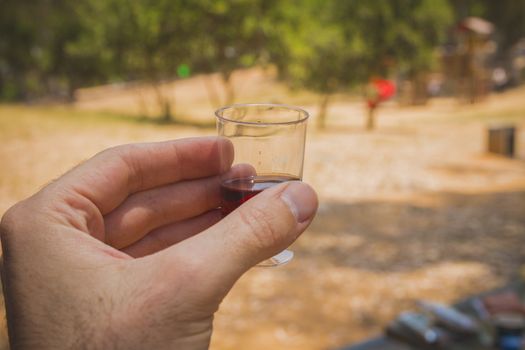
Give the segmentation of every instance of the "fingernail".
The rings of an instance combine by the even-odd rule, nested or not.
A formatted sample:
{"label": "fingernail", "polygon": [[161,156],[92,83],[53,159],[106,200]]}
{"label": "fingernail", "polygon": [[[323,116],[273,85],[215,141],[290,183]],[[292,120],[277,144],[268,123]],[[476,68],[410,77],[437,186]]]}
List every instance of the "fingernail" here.
{"label": "fingernail", "polygon": [[311,187],[306,184],[299,182],[291,182],[282,193],[281,196],[282,200],[287,204],[294,215],[298,223],[301,223],[311,218],[316,212],[318,204],[317,196]]}

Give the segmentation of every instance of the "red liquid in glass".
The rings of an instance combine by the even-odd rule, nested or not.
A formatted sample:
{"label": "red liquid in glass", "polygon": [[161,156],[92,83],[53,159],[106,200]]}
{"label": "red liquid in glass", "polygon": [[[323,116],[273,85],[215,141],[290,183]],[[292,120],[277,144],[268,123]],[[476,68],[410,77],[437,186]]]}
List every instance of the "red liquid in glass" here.
{"label": "red liquid in glass", "polygon": [[221,191],[222,201],[221,205],[222,213],[225,216],[234,210],[239,206],[262,191],[277,184],[288,181],[296,181],[300,180],[299,178],[287,175],[270,175],[266,176],[256,176],[245,178],[230,179],[225,181],[221,184]]}

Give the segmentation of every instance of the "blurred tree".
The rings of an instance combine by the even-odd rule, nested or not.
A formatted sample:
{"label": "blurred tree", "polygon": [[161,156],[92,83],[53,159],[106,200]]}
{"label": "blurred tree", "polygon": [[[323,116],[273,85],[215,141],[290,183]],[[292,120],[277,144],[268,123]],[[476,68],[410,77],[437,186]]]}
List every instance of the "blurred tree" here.
{"label": "blurred tree", "polygon": [[37,7],[25,2],[20,2],[16,0],[4,0],[1,5],[3,10],[0,13],[0,98],[7,99],[22,99],[27,97],[28,91],[28,78],[33,68],[35,59],[32,56],[32,50],[35,46],[37,41],[38,31],[35,24],[32,20],[32,15],[36,15],[37,11]]}
{"label": "blurred tree", "polygon": [[191,36],[198,27],[198,16],[187,1],[149,0],[128,1],[124,0],[80,0],[72,2],[65,0],[36,0],[30,4],[23,1],[5,0],[3,6],[6,11],[0,11],[0,97],[12,99],[36,97],[47,94],[60,95],[63,91],[71,101],[74,97],[74,92],[78,87],[121,79],[125,80],[140,79],[149,82],[153,87],[165,119],[171,119],[172,97],[166,95],[159,86],[163,81],[174,77],[178,66],[191,60],[190,46],[193,42]]}
{"label": "blurred tree", "polygon": [[515,0],[495,1],[485,0],[486,10],[486,19],[495,24],[496,28],[500,50],[504,54],[508,54],[508,51],[521,39],[525,38],[525,1],[521,0]]}
{"label": "blurred tree", "polygon": [[197,70],[205,72],[219,72],[225,89],[225,101],[219,103],[218,96],[211,82],[207,81],[208,92],[215,107],[219,104],[232,104],[235,99],[235,93],[231,78],[235,69],[252,66],[260,61],[266,42],[265,26],[269,18],[268,13],[278,4],[278,0],[193,0],[191,6],[197,15],[195,27],[198,50],[192,58]]}
{"label": "blurred tree", "polygon": [[28,99],[47,95],[62,96],[72,100],[74,90],[83,85],[103,82],[107,77],[104,73],[100,52],[89,42],[82,42],[81,39],[85,36],[86,28],[82,26],[82,18],[86,14],[80,11],[85,1],[72,2],[64,0],[36,0],[30,3],[22,1],[4,0],[2,6],[5,11],[0,11],[0,96],[9,99]]}
{"label": "blurred tree", "polygon": [[[374,2],[340,8],[340,13],[355,13],[358,18],[358,27],[353,26],[345,33],[349,36],[357,35],[367,42],[367,48],[363,57],[365,73],[367,71],[369,81],[375,77],[388,77],[394,73],[401,73],[410,80],[414,86],[412,99],[413,103],[421,100],[420,94],[426,94],[426,84],[425,73],[432,69],[436,63],[436,50],[439,44],[445,39],[447,31],[453,20],[453,14],[451,8],[446,0],[399,0],[386,3]],[[366,127],[371,130],[375,124],[376,108],[370,108],[367,118]]]}
{"label": "blurred tree", "polygon": [[[376,76],[386,77],[394,71],[402,70],[413,77],[430,68],[434,61],[434,50],[444,36],[452,18],[451,8],[446,0],[412,0],[382,1],[329,1],[313,0],[308,2],[295,2],[296,10],[286,12],[291,14],[290,22],[295,24],[282,31],[281,40],[285,43],[286,53],[279,52],[272,56],[277,58],[276,64],[281,70],[282,77],[295,85],[304,86],[321,94],[318,122],[319,127],[324,127],[329,98],[334,92],[357,85],[363,85]],[[304,15],[298,14],[300,9],[304,10]],[[373,125],[373,121],[368,120],[367,125]],[[372,113],[368,118],[375,118]],[[307,3],[309,8],[304,8]]]}
{"label": "blurred tree", "polygon": [[23,1],[4,0],[0,20],[0,88],[4,97],[21,97],[25,94],[65,90],[70,98],[77,87],[118,79],[144,79],[156,86],[159,101],[168,113],[170,103],[158,87],[163,80],[174,77],[180,64],[187,64],[195,71],[220,72],[225,85],[227,104],[234,101],[234,91],[229,78],[235,69],[261,63],[274,62],[279,69],[281,76],[295,86],[305,86],[322,94],[321,115],[325,115],[330,96],[335,92],[352,85],[365,83],[373,74],[386,74],[392,67],[416,70],[431,61],[430,53],[448,16],[445,1],[401,0],[386,2],[295,0],[280,2],[273,0],[196,0],[192,2],[181,0],[80,0],[73,2],[62,0],[36,0],[29,4]]}
{"label": "blurred tree", "polygon": [[85,19],[91,17],[87,1],[79,1],[56,0],[47,2],[45,9],[48,24],[41,29],[45,37],[43,53],[48,55],[45,59],[45,79],[49,88],[55,95],[64,90],[69,101],[74,100],[74,92],[80,87],[88,85],[98,84],[106,82],[112,71],[108,65],[108,61],[100,42],[90,34],[93,25]]}
{"label": "blurred tree", "polygon": [[[166,81],[176,77],[178,68],[181,64],[189,62],[191,55],[192,36],[197,25],[195,15],[184,0],[173,1],[167,0],[140,0],[134,1],[112,0],[91,0],[85,10],[89,15],[84,18],[85,25],[90,28],[85,39],[97,44],[101,56],[105,58],[115,77],[127,80],[141,80],[149,83],[155,94],[158,105],[161,111],[161,118],[166,121],[172,120],[175,106],[175,101],[172,89],[163,89],[162,84]],[[81,49],[87,45],[78,45]]]}
{"label": "blurred tree", "polygon": [[330,96],[335,92],[361,79],[359,67],[359,59],[363,46],[358,37],[350,38],[350,43],[346,39],[340,23],[334,21],[337,3],[333,1],[311,0],[313,1],[296,1],[282,2],[280,8],[273,13],[276,19],[273,28],[270,28],[270,44],[268,48],[271,61],[275,63],[279,71],[280,77],[289,83],[295,88],[305,87],[319,93],[321,97],[318,119],[318,127],[323,128],[325,123],[325,118]]}

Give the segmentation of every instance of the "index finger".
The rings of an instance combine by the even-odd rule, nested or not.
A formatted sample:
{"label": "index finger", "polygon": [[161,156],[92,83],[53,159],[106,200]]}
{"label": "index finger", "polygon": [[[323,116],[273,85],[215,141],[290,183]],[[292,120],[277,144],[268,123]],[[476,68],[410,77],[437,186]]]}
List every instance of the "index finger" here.
{"label": "index finger", "polygon": [[233,147],[230,141],[224,138],[214,137],[203,137],[151,143],[133,144],[118,146],[102,152],[70,171],[59,181],[85,197],[95,204],[103,215],[113,210],[129,195],[136,192],[184,180],[208,177],[226,172],[230,167],[233,160]]}

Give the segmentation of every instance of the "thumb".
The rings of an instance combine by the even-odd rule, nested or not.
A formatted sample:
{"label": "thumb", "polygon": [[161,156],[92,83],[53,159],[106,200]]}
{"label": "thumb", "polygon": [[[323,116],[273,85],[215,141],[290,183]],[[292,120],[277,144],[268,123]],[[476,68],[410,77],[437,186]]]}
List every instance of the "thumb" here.
{"label": "thumb", "polygon": [[236,264],[246,269],[278,253],[290,245],[308,226],[312,220],[318,205],[317,196],[311,187],[304,183],[298,182],[288,182],[264,191],[234,211],[210,230],[209,239],[219,239],[224,242],[227,236],[228,243],[232,248],[227,251]]}
{"label": "thumb", "polygon": [[183,256],[185,262],[193,265],[192,271],[197,274],[196,278],[202,286],[214,290],[231,285],[246,271],[258,263],[273,256],[287,247],[309,226],[317,209],[318,203],[317,195],[309,185],[301,182],[287,182],[265,190],[242,205],[216,224],[205,231],[166,250],[167,254],[178,260]]}

